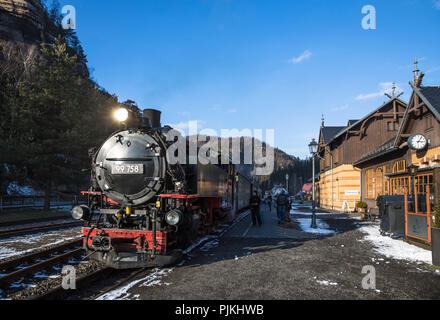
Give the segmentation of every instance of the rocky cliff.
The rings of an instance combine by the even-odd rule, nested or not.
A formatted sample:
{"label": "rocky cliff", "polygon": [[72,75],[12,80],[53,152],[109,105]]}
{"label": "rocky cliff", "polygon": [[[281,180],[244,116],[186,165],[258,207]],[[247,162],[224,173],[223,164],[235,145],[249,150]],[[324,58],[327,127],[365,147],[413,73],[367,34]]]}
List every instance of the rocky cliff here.
{"label": "rocky cliff", "polygon": [[44,19],[44,8],[39,0],[0,0],[0,40],[4,40],[16,42],[37,43],[45,40],[44,37],[44,27],[43,23]]}

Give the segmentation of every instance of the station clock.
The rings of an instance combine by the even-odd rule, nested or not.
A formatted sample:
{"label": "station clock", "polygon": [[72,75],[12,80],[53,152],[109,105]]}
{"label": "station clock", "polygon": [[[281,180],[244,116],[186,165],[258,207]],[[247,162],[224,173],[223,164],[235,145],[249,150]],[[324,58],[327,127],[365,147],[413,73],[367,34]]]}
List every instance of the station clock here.
{"label": "station clock", "polygon": [[418,150],[424,150],[428,145],[428,140],[424,135],[420,134],[416,134],[408,138],[408,144],[411,149]]}

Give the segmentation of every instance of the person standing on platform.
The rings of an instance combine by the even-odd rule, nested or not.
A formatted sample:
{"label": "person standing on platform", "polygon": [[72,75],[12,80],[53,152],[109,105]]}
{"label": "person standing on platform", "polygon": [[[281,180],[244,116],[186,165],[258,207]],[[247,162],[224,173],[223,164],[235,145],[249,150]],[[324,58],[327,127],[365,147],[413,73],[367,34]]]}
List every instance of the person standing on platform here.
{"label": "person standing on platform", "polygon": [[279,195],[278,195],[276,200],[277,210],[278,224],[281,224],[285,222],[286,220],[286,209],[288,205],[288,195],[286,191],[284,190],[282,190]]}
{"label": "person standing on platform", "polygon": [[267,198],[267,200],[266,200],[268,205],[269,211],[270,212],[271,212],[272,202],[272,198],[270,194]]}
{"label": "person standing on platform", "polygon": [[259,196],[258,195],[257,191],[254,191],[254,195],[250,198],[250,204],[252,216],[252,220],[253,226],[256,226],[258,220],[258,223],[260,227],[262,224],[261,216],[260,215],[260,206],[261,200]]}

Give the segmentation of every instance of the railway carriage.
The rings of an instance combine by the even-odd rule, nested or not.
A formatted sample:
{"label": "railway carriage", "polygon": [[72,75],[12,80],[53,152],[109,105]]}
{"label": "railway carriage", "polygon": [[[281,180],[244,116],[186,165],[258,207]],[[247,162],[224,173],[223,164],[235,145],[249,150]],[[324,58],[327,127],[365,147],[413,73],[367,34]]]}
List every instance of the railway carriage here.
{"label": "railway carriage", "polygon": [[[165,135],[172,128],[160,126],[160,111],[149,109],[143,111],[141,122],[136,128],[121,130],[111,135],[100,148],[89,152],[92,160],[91,181],[91,189],[82,193],[88,197],[88,205],[78,206],[72,210],[72,217],[88,222],[82,230],[84,237],[84,246],[90,258],[102,262],[111,267],[118,269],[168,265],[177,262],[182,256],[182,249],[190,243],[193,239],[215,231],[217,225],[233,220],[237,214],[247,207],[252,193],[252,185],[248,179],[239,173],[233,164],[222,165],[182,164],[170,165],[167,160],[166,153],[170,143],[166,141]],[[120,121],[126,121],[126,111],[119,110]]]}

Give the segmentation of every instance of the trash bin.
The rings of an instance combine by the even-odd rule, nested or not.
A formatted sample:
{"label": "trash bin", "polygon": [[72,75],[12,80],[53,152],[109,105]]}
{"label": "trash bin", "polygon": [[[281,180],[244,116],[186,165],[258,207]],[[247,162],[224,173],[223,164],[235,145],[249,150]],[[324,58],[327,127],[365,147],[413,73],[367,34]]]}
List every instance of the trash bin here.
{"label": "trash bin", "polygon": [[[380,227],[381,231],[386,233],[390,233],[397,236],[405,235],[405,203],[403,195],[393,195],[389,196],[381,196],[377,198],[377,205],[379,209],[379,218],[381,219],[381,223]],[[408,198],[408,212],[415,212],[415,202],[414,196],[410,195]],[[426,198],[422,195],[418,195],[418,203],[419,211],[424,208],[426,208]]]}
{"label": "trash bin", "polygon": [[379,209],[379,217],[381,220],[380,228],[382,232],[389,233],[398,236],[405,234],[405,209],[404,196],[396,195],[391,196],[382,196],[378,197],[377,201],[377,205]]}

